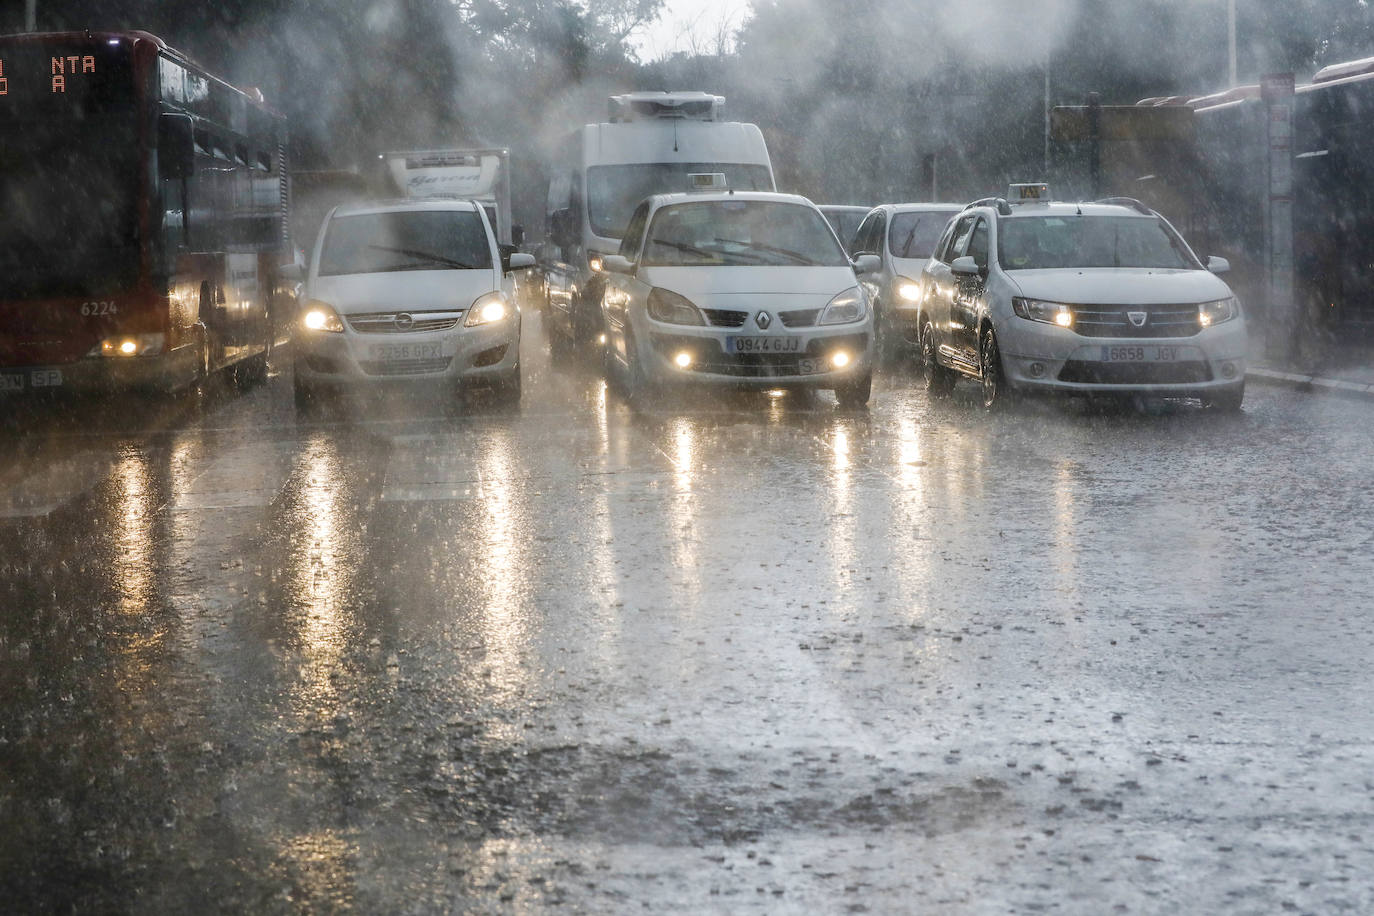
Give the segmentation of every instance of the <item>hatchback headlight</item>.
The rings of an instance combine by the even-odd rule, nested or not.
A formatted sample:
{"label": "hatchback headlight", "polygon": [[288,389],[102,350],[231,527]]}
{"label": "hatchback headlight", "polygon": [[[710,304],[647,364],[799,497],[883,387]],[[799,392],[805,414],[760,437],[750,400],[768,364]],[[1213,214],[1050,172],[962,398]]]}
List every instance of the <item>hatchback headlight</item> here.
{"label": "hatchback headlight", "polygon": [[493,291],[478,298],[471,306],[464,322],[464,327],[472,327],[496,323],[504,320],[512,314],[514,310],[505,295],[499,291]]}
{"label": "hatchback headlight", "polygon": [[1239,315],[1239,306],[1238,301],[1234,296],[1229,298],[1198,304],[1198,319],[1200,327],[1205,328],[1233,319]]}
{"label": "hatchback headlight", "polygon": [[867,304],[865,295],[860,287],[854,286],[833,297],[822,312],[817,325],[830,325],[852,323],[862,320],[867,315]]}
{"label": "hatchback headlight", "polygon": [[902,276],[898,276],[895,281],[897,296],[901,303],[919,303],[921,295],[921,287],[915,280]]}
{"label": "hatchback headlight", "polygon": [[1074,322],[1074,314],[1071,306],[1065,304],[1018,297],[1013,297],[1012,307],[1015,314],[1023,319],[1053,324],[1065,328],[1071,328]]}
{"label": "hatchback headlight", "polygon": [[341,333],[345,330],[342,320],[334,308],[323,302],[316,300],[312,300],[307,303],[302,313],[301,321],[304,328],[311,331],[319,331],[337,333]]}
{"label": "hatchback headlight", "polygon": [[647,304],[649,316],[653,319],[662,322],[681,325],[704,325],[705,322],[699,310],[685,297],[665,289],[654,287],[649,294]]}

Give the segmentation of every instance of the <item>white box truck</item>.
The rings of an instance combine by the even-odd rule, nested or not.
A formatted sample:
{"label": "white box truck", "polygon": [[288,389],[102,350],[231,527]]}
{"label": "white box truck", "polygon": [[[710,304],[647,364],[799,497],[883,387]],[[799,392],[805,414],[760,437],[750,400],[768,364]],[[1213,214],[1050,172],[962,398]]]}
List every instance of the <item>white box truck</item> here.
{"label": "white box truck", "polygon": [[639,201],[652,194],[690,190],[689,174],[723,174],[729,187],[739,190],[776,190],[773,172],[764,137],[757,125],[720,120],[724,97],[696,91],[671,92],[635,92],[609,97],[609,122],[585,125],[571,134],[562,146],[562,160],[553,165],[547,201],[546,243],[539,249],[546,290],[546,314],[552,336],[574,342],[594,341],[601,332],[600,300],[605,281],[599,278],[601,258],[617,252],[627,221]]}
{"label": "white box truck", "polygon": [[520,245],[520,233],[512,224],[510,159],[509,150],[501,148],[453,149],[389,152],[382,155],[388,180],[397,192],[408,198],[441,197],[471,199],[482,205],[496,231],[498,242],[504,245]]}

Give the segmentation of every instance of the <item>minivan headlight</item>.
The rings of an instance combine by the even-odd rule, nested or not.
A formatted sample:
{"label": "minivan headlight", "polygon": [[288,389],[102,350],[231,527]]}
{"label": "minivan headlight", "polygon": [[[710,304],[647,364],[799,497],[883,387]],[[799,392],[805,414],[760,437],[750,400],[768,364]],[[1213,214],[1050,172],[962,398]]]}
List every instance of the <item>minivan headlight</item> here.
{"label": "minivan headlight", "polygon": [[649,316],[653,319],[662,322],[681,325],[704,325],[705,322],[699,310],[685,297],[665,289],[654,287],[649,294],[647,304]]}
{"label": "minivan headlight", "polygon": [[866,298],[860,287],[856,286],[843,291],[831,299],[823,311],[817,323],[821,325],[830,325],[850,323],[860,321],[866,316],[867,310]]}
{"label": "minivan headlight", "polygon": [[342,320],[334,308],[326,303],[316,300],[312,300],[307,303],[302,313],[301,321],[304,328],[311,331],[320,331],[336,333],[341,333],[345,330]]}
{"label": "minivan headlight", "polygon": [[476,300],[469,309],[464,323],[464,327],[473,327],[501,322],[514,312],[504,293],[495,291],[483,295]]}
{"label": "minivan headlight", "polygon": [[1053,324],[1065,328],[1071,328],[1074,322],[1074,314],[1071,306],[1065,304],[1018,297],[1013,297],[1012,307],[1015,314],[1023,319]]}
{"label": "minivan headlight", "polygon": [[1239,315],[1239,304],[1235,297],[1198,304],[1198,319],[1200,327],[1205,328],[1233,319]]}

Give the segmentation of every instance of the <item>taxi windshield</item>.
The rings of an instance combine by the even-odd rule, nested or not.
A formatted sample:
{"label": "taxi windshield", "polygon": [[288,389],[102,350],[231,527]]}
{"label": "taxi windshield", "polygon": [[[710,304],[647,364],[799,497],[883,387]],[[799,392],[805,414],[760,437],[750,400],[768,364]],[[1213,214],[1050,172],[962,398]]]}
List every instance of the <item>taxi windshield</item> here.
{"label": "taxi windshield", "polygon": [[643,262],[646,266],[846,266],[849,262],[825,220],[815,208],[800,204],[772,201],[717,200],[668,205],[656,212],[648,236]]}
{"label": "taxi windshield", "polygon": [[999,224],[998,261],[1004,270],[1077,268],[1203,269],[1201,265],[1179,237],[1160,219],[1151,216],[1057,215],[1005,218]]}

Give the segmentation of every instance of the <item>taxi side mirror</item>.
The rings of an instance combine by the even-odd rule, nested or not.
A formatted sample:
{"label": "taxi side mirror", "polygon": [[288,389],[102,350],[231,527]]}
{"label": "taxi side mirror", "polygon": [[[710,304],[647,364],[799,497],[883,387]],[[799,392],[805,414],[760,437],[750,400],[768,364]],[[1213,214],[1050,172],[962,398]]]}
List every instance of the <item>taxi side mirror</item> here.
{"label": "taxi side mirror", "polygon": [[1230,265],[1228,260],[1224,258],[1215,256],[1209,256],[1206,263],[1207,270],[1215,274],[1227,273],[1230,269]]}
{"label": "taxi side mirror", "polygon": [[974,257],[966,255],[955,259],[951,264],[951,269],[954,274],[964,276],[979,276],[982,272]]}
{"label": "taxi side mirror", "polygon": [[620,255],[612,254],[603,257],[603,269],[609,272],[628,275],[632,275],[635,269],[634,262]]}

